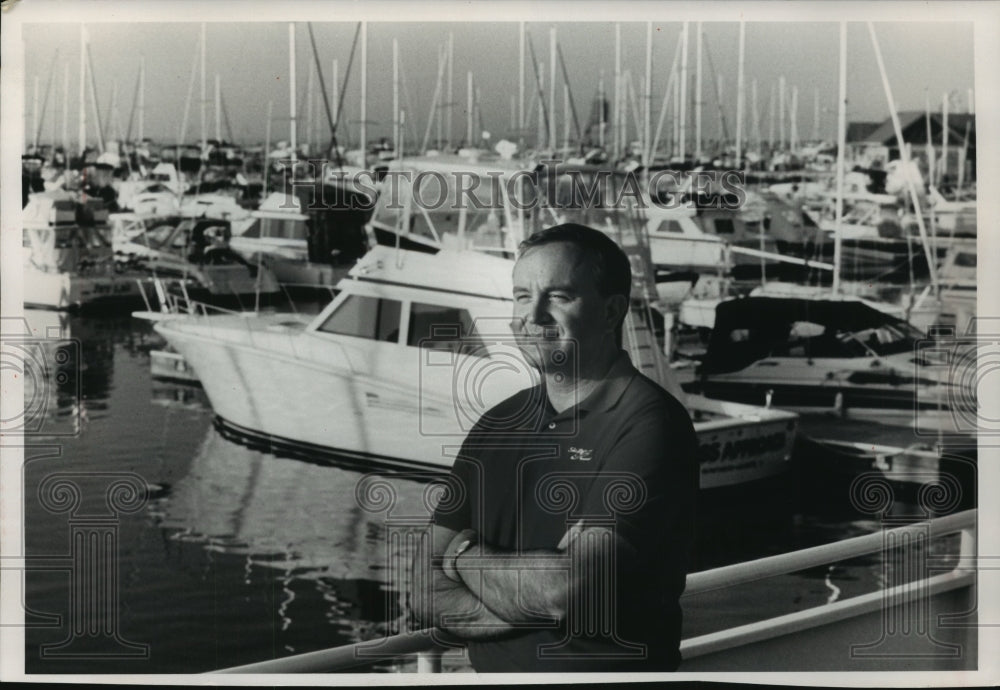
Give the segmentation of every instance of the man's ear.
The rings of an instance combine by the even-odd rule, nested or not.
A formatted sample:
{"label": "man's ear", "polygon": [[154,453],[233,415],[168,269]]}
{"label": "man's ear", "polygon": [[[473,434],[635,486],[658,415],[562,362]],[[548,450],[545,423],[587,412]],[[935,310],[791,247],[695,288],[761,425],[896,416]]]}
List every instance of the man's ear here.
{"label": "man's ear", "polygon": [[628,302],[625,296],[620,294],[615,294],[606,299],[606,312],[607,326],[609,330],[615,330],[622,321],[628,308]]}

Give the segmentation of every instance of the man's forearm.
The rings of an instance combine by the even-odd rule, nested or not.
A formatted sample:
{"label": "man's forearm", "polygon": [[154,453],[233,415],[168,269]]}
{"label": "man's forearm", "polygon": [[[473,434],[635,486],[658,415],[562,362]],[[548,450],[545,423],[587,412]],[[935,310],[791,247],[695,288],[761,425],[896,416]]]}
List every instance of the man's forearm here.
{"label": "man's forearm", "polygon": [[510,630],[511,626],[487,607],[462,583],[448,578],[439,567],[435,566],[427,544],[422,542],[415,557],[411,571],[409,603],[410,612],[420,627],[436,627],[465,639],[487,639],[498,636]]}
{"label": "man's forearm", "polygon": [[565,613],[570,572],[568,556],[558,551],[536,551],[521,555],[480,543],[475,553],[470,552],[456,561],[456,569],[473,596],[480,600],[500,618],[521,627],[527,624],[544,625],[562,618]]}
{"label": "man's forearm", "polygon": [[489,609],[484,603],[463,584],[456,583],[439,576],[447,582],[437,583],[433,592],[433,609],[430,621],[423,621],[425,625],[431,625],[446,631],[460,638],[474,640],[495,638],[513,630],[514,626]]}

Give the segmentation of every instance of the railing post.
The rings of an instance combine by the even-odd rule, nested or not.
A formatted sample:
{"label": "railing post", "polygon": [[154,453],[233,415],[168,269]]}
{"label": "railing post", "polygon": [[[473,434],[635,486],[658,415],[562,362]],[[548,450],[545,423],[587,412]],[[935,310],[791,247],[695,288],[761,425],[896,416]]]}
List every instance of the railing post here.
{"label": "railing post", "polygon": [[439,649],[434,649],[417,653],[417,673],[442,673],[442,658],[443,650]]}

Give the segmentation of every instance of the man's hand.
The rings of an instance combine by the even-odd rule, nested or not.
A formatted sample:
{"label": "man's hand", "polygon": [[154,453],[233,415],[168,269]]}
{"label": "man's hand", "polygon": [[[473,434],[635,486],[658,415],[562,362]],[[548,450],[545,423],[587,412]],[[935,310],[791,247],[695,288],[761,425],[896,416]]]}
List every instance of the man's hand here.
{"label": "man's hand", "polygon": [[486,639],[495,638],[513,629],[510,623],[497,616],[462,582],[451,579],[445,573],[442,566],[446,552],[451,554],[464,539],[463,533],[433,524],[420,542],[411,567],[409,605],[411,617],[418,627],[434,627],[444,630],[464,639]]}

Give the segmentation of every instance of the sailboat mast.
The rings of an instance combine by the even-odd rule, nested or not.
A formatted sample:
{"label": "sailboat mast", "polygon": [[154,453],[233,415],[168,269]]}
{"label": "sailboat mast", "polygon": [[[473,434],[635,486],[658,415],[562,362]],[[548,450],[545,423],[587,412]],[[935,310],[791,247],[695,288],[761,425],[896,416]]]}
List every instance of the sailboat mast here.
{"label": "sailboat mast", "polygon": [[739,25],[737,91],[736,135],[735,140],[735,145],[736,165],[739,166],[743,156],[742,151],[744,108],[745,94],[744,73],[745,51],[745,22],[741,20]]}
{"label": "sailboat mast", "polygon": [[814,115],[813,124],[812,141],[817,142],[819,141],[819,123],[820,119],[819,114],[819,91],[818,87],[814,87]]}
{"label": "sailboat mast", "polygon": [[753,150],[758,154],[760,153],[761,145],[760,125],[759,121],[758,84],[756,77],[751,83],[751,90],[753,143]]}
{"label": "sailboat mast", "polygon": [[680,146],[680,115],[679,86],[676,69],[676,61],[675,68],[672,72],[672,79],[670,84],[672,107],[673,111],[672,116],[672,129],[671,152],[671,157],[677,157]]}
{"label": "sailboat mast", "polygon": [[33,105],[32,140],[32,148],[36,150],[38,145],[39,127],[39,77],[36,75],[33,80],[34,84]]}
{"label": "sailboat mast", "polygon": [[454,40],[453,33],[449,31],[449,37],[447,45],[447,103],[445,113],[445,135],[448,149],[451,150],[453,132],[452,123],[452,119],[454,107],[453,82],[453,72]]}
{"label": "sailboat mast", "polygon": [[621,158],[623,147],[625,121],[623,103],[624,99],[621,76],[622,58],[621,29],[620,23],[615,23],[615,66],[614,79],[615,105],[612,125],[615,133],[615,144],[614,148],[615,158]]}
{"label": "sailboat mast", "polygon": [[925,87],[925,122],[927,143],[926,150],[926,154],[928,165],[928,181],[931,186],[936,184],[935,170],[936,168],[935,157],[935,151],[932,138],[931,115],[929,93]]}
{"label": "sailboat mast", "polygon": [[773,152],[774,148],[775,116],[776,92],[774,83],[772,82],[769,103],[768,126],[768,147],[769,153]]}
{"label": "sailboat mast", "polygon": [[367,169],[367,61],[368,49],[367,45],[368,41],[367,36],[367,22],[362,22],[361,37],[361,63],[360,67],[361,97],[360,147],[361,155],[361,167]]}
{"label": "sailboat mast", "polygon": [[798,85],[793,86],[792,95],[790,125],[790,140],[789,145],[791,151],[795,151],[799,145],[799,139],[797,127],[798,111]]}
{"label": "sailboat mast", "polygon": [[85,26],[81,23],[80,32],[80,61],[79,94],[78,131],[79,150],[82,158],[86,148],[86,67],[87,63],[86,56],[86,46],[87,36]]}
{"label": "sailboat mast", "polygon": [[702,66],[703,42],[701,22],[696,22],[696,70],[695,93],[695,155],[696,161],[700,161],[703,155],[702,144],[702,120],[703,98],[703,77]]}
{"label": "sailboat mast", "polygon": [[948,118],[949,120],[949,94],[946,92],[942,94],[942,131],[941,140],[942,154],[940,181],[943,185],[948,169],[950,140]]}
{"label": "sailboat mast", "polygon": [[550,38],[550,85],[549,108],[550,115],[549,120],[548,146],[554,150],[557,146],[556,94],[556,71],[557,67],[556,62],[556,51],[557,37],[556,28],[552,27],[549,32]]}
{"label": "sailboat mast", "polygon": [[544,72],[536,72],[536,77],[538,88],[538,96],[537,100],[538,106],[538,119],[536,149],[543,149],[547,132],[546,123],[546,110],[544,102]]}
{"label": "sailboat mast", "polygon": [[270,157],[271,149],[271,133],[273,114],[273,100],[268,100],[267,115],[265,131],[265,154],[263,180],[263,189],[265,196],[269,190],[268,185],[268,175],[271,165]]}
{"label": "sailboat mast", "polygon": [[215,140],[218,142],[222,141],[221,132],[221,88],[220,75],[216,72],[214,85],[215,89],[214,97],[215,105]]}
{"label": "sailboat mast", "polygon": [[598,145],[602,150],[605,145],[605,85],[604,70],[602,69],[599,74],[598,93]]}
{"label": "sailboat mast", "polygon": [[841,229],[843,215],[846,137],[846,21],[840,21],[838,103],[838,131],[836,184],[836,217],[834,235],[833,279],[832,292],[834,296],[838,296],[840,288],[841,242]]}
{"label": "sailboat mast", "polygon": [[201,28],[200,63],[200,114],[201,136],[201,151],[204,152],[207,143],[206,126],[206,107],[207,103],[206,80],[206,24],[202,23]]}
{"label": "sailboat mast", "polygon": [[335,57],[332,62],[331,103],[331,110],[334,121],[334,123],[339,123],[339,62]]}
{"label": "sailboat mast", "polygon": [[519,59],[518,106],[517,129],[521,149],[523,145],[525,122],[525,28],[526,24],[523,21],[519,23]]}
{"label": "sailboat mast", "polygon": [[473,73],[469,70],[467,73],[467,117],[466,140],[466,146],[471,147],[473,142],[474,112],[474,90]]}
{"label": "sailboat mast", "polygon": [[288,28],[289,50],[289,71],[290,117],[290,130],[291,162],[293,167],[297,160],[297,151],[296,90],[295,39],[295,27],[294,23],[289,23]]}
{"label": "sailboat mast", "polygon": [[786,90],[785,77],[780,75],[778,85],[779,97],[778,101],[779,147],[779,151],[784,151],[786,147],[785,126],[785,117],[786,101],[785,94]]}
{"label": "sailboat mast", "polygon": [[138,121],[138,141],[142,142],[144,138],[144,121],[145,99],[145,63],[144,56],[140,56],[139,86]]}
{"label": "sailboat mast", "polygon": [[687,107],[688,56],[688,44],[689,24],[686,20],[683,24],[681,43],[681,74],[679,108],[680,108],[680,143],[679,154],[682,161],[686,159],[686,149],[687,127],[686,119]]}
{"label": "sailboat mast", "polygon": [[99,152],[103,153],[105,149],[105,144],[103,127],[102,122],[98,108],[98,103],[94,65],[90,51],[88,41],[86,55],[89,66],[88,72],[93,112],[98,136],[98,148]]}
{"label": "sailboat mast", "polygon": [[570,104],[570,97],[568,85],[564,83],[563,94],[564,135],[563,142],[563,146],[564,150],[568,150],[570,141],[572,122],[572,118]]}
{"label": "sailboat mast", "polygon": [[645,165],[649,164],[654,153],[651,149],[652,145],[651,118],[652,80],[652,56],[653,52],[652,41],[652,22],[646,22],[646,29],[645,79],[643,97],[643,134],[642,145],[644,153],[642,161]]}
{"label": "sailboat mast", "polygon": [[68,163],[69,151],[68,128],[68,109],[69,87],[69,65],[67,61],[64,65],[63,96],[62,122],[61,133],[61,142],[66,160]]}
{"label": "sailboat mast", "polygon": [[307,70],[306,99],[304,117],[305,115],[305,149],[307,157],[311,153],[314,139],[315,118],[314,82],[315,76],[314,69],[309,61],[307,61]]}
{"label": "sailboat mast", "polygon": [[400,153],[399,108],[399,63],[398,40],[394,38],[392,44],[393,66],[392,86],[393,100],[393,147],[397,157]]}

